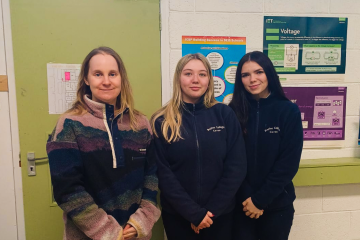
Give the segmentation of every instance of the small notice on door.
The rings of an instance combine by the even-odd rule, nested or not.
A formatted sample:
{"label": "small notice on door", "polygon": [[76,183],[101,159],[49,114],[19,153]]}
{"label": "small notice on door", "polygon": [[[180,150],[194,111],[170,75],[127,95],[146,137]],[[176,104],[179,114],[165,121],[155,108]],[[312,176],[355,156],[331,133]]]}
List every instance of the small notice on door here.
{"label": "small notice on door", "polygon": [[72,106],[72,104],[76,98],[77,85],[78,81],[78,77],[80,72],[81,64],[56,64],[48,63],[47,66],[48,95],[49,109],[49,114],[62,114]]}

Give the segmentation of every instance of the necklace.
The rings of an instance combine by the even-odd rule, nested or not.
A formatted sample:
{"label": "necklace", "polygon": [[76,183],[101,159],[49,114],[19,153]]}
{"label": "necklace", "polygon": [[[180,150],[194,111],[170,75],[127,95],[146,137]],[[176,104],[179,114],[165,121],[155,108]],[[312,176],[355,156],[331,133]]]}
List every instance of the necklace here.
{"label": "necklace", "polygon": [[271,94],[271,92],[269,92],[268,96],[265,98],[268,98]]}

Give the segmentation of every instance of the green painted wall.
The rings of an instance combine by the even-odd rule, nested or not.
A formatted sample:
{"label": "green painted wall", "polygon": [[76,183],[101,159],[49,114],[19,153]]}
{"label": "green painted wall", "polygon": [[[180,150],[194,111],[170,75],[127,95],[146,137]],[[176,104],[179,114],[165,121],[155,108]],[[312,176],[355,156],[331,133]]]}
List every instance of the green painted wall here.
{"label": "green painted wall", "polygon": [[[27,176],[27,168],[26,153],[34,150],[37,158],[46,156],[45,144],[47,139],[47,133],[53,131],[58,115],[48,115],[48,105],[46,63],[81,63],[90,50],[101,45],[112,47],[119,53],[125,63],[134,92],[136,108],[150,117],[161,105],[160,46],[159,15],[159,0],[28,0],[11,0],[11,13],[16,83],[19,125],[25,214],[27,240],[50,239],[62,239],[62,225],[61,210],[51,205],[51,187],[47,160],[37,164],[37,176],[33,177]],[[160,240],[164,237],[161,222],[155,228],[152,239]]]}
{"label": "green painted wall", "polygon": [[301,160],[300,167],[298,172],[294,179],[295,186],[301,186],[324,185],[343,184],[360,183],[360,158],[330,158],[326,159],[309,159]]}

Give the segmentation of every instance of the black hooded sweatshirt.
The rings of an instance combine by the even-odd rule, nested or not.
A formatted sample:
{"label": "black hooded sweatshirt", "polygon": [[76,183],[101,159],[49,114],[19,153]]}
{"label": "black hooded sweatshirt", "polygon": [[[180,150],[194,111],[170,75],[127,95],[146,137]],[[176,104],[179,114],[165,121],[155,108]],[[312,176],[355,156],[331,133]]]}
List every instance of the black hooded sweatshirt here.
{"label": "black hooded sweatshirt", "polygon": [[185,103],[182,109],[181,139],[170,144],[165,141],[161,131],[162,117],[158,118],[155,123],[155,128],[160,137],[155,137],[153,142],[158,168],[159,188],[161,192],[161,198],[162,210],[170,213],[180,215],[196,226],[200,224],[208,211],[212,212],[215,218],[234,209],[236,201],[235,195],[246,174],[246,159],[244,142],[240,125],[234,112],[226,105],[219,103],[206,109],[201,98],[200,103],[194,104]]}
{"label": "black hooded sweatshirt", "polygon": [[292,204],[296,197],[294,186],[292,180],[298,171],[303,145],[303,131],[300,111],[297,105],[286,99],[272,95],[267,98],[262,98],[258,101],[254,100],[251,96],[248,96],[249,103],[249,116],[246,128],[245,140],[247,159],[247,176],[238,193],[239,205],[250,196],[256,208],[269,210],[274,209],[278,209]]}

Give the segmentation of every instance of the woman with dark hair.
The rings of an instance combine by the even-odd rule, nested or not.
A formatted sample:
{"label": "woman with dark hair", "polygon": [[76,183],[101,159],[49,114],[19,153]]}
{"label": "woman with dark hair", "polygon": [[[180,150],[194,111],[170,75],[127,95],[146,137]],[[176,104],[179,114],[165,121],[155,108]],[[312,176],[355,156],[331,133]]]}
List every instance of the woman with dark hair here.
{"label": "woman with dark hair", "polygon": [[158,182],[155,162],[147,158],[146,150],[152,138],[152,132],[148,121],[145,116],[135,109],[131,87],[123,62],[120,57],[113,49],[106,47],[99,47],[91,51],[85,58],[82,65],[78,81],[77,97],[72,107],[60,117],[54,130],[47,143],[47,150],[55,200],[63,211],[64,227],[64,240],[92,239],[103,240],[123,240],[138,239],[147,240],[151,238],[151,229],[160,216],[160,211],[157,205],[156,197],[158,188]]}
{"label": "woman with dark hair", "polygon": [[292,181],[298,169],[302,151],[303,137],[301,115],[297,106],[286,98],[278,77],[271,60],[261,52],[255,51],[246,54],[239,62],[237,70],[233,99],[229,105],[235,112],[243,130],[247,154],[247,175],[237,194],[238,203],[234,219],[233,240],[283,240],[288,238],[292,224],[294,213],[293,201],[295,200],[295,191]]}

